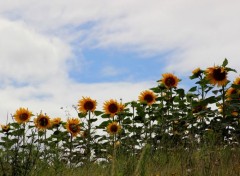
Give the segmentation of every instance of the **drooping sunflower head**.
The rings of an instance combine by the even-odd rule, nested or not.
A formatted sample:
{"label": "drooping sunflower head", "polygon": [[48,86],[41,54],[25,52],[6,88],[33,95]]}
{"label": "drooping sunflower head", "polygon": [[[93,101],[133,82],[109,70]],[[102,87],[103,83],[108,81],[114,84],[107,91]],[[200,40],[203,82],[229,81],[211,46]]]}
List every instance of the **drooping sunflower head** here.
{"label": "drooping sunflower head", "polygon": [[24,123],[28,122],[30,120],[31,116],[33,116],[32,112],[25,108],[18,108],[20,109],[16,110],[15,114],[13,116],[17,123],[21,124]]}
{"label": "drooping sunflower head", "polygon": [[34,119],[34,123],[36,127],[37,128],[39,129],[37,130],[43,131],[51,127],[52,126],[51,121],[48,115],[40,113],[37,117],[37,118]]}
{"label": "drooping sunflower head", "polygon": [[2,131],[7,133],[10,129],[10,125],[1,125]]}
{"label": "drooping sunflower head", "polygon": [[170,73],[164,73],[166,74],[162,74],[162,78],[161,81],[164,85],[165,87],[169,89],[170,88],[177,87],[179,80],[174,74]]}
{"label": "drooping sunflower head", "polygon": [[77,118],[68,118],[67,121],[66,126],[65,126],[68,132],[71,133],[72,136],[75,137],[80,133],[80,120]]}
{"label": "drooping sunflower head", "polygon": [[112,122],[108,124],[107,128],[107,132],[111,135],[113,135],[119,133],[121,129],[121,126],[116,122]]}
{"label": "drooping sunflower head", "polygon": [[90,111],[92,112],[95,111],[97,103],[96,100],[93,100],[89,97],[83,97],[80,101],[79,99],[78,106],[80,108],[78,108],[80,112],[84,113],[88,113],[86,112]]}
{"label": "drooping sunflower head", "polygon": [[238,77],[234,80],[233,84],[238,85],[240,85],[240,77]]}
{"label": "drooping sunflower head", "polygon": [[210,83],[211,84],[219,86],[223,86],[227,84],[228,80],[227,79],[227,71],[223,68],[225,67],[215,66],[213,67],[209,67],[206,71],[206,78]]}
{"label": "drooping sunflower head", "polygon": [[59,127],[61,123],[61,118],[59,117],[58,117],[51,119],[52,128],[53,127]]}
{"label": "drooping sunflower head", "polygon": [[155,93],[149,90],[144,90],[146,91],[141,92],[139,96],[139,100],[141,103],[145,103],[150,106],[151,105],[154,103],[155,103],[156,99],[156,95],[154,94]]}
{"label": "drooping sunflower head", "polygon": [[111,118],[112,117],[117,114],[120,110],[119,104],[116,100],[110,99],[112,100],[106,101],[104,103],[103,108],[106,114],[110,114]]}

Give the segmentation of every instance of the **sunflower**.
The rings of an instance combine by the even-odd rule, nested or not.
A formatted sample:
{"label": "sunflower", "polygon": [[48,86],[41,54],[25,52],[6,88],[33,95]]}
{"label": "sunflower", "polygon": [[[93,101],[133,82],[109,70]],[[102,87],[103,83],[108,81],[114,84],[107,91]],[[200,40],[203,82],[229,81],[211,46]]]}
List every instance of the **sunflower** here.
{"label": "sunflower", "polygon": [[240,77],[238,77],[234,80],[233,84],[240,85]]}
{"label": "sunflower", "polygon": [[41,113],[41,114],[38,115],[37,118],[34,119],[34,123],[37,128],[41,131],[45,130],[51,127],[52,126],[51,121],[48,115],[45,115]]}
{"label": "sunflower", "polygon": [[113,123],[109,123],[107,127],[107,132],[111,135],[119,133],[121,129],[121,126],[116,122],[111,122]]}
{"label": "sunflower", "polygon": [[195,69],[192,71],[192,74],[198,77],[198,75],[199,77],[202,72],[202,71],[199,67]]}
{"label": "sunflower", "polygon": [[74,137],[77,136],[80,132],[80,120],[77,118],[68,118],[66,125],[66,128],[69,133],[72,133],[70,134]]}
{"label": "sunflower", "polygon": [[227,79],[227,72],[223,67],[217,66],[213,66],[215,67],[209,67],[206,71],[206,78],[210,83],[211,84],[219,86],[223,86],[227,84],[228,80]]}
{"label": "sunflower", "polygon": [[10,129],[10,125],[1,125],[2,131],[7,133]]}
{"label": "sunflower", "polygon": [[32,115],[33,117],[32,111],[31,113],[28,109],[22,108],[18,108],[20,109],[16,110],[15,114],[12,116],[15,118],[16,122],[20,124],[28,122],[30,119]]}
{"label": "sunflower", "polygon": [[174,74],[170,73],[164,73],[166,74],[162,74],[162,78],[161,81],[165,86],[165,87],[169,89],[169,88],[176,87],[177,87],[179,80]]}
{"label": "sunflower", "polygon": [[110,114],[111,118],[112,117],[120,111],[119,103],[115,100],[112,99],[108,101],[105,101],[103,108],[106,114]]}
{"label": "sunflower", "polygon": [[144,90],[146,91],[141,92],[139,96],[139,100],[141,103],[145,103],[150,106],[151,105],[154,103],[155,103],[156,99],[156,95],[154,94],[155,93],[149,90]]}
{"label": "sunflower", "polygon": [[230,87],[226,92],[227,100],[231,100],[234,95],[237,96],[237,94],[240,99],[240,94],[239,90],[236,89],[232,87]]}
{"label": "sunflower", "polygon": [[125,105],[121,103],[119,103],[119,111],[122,112],[124,111],[125,107]]}
{"label": "sunflower", "polygon": [[93,100],[89,97],[84,97],[80,100],[79,100],[78,104],[79,108],[78,108],[80,112],[84,113],[88,113],[86,112],[90,111],[92,112],[95,111],[97,103],[96,100]]}
{"label": "sunflower", "polygon": [[53,127],[59,127],[61,122],[61,118],[59,117],[58,117],[51,119],[52,128]]}

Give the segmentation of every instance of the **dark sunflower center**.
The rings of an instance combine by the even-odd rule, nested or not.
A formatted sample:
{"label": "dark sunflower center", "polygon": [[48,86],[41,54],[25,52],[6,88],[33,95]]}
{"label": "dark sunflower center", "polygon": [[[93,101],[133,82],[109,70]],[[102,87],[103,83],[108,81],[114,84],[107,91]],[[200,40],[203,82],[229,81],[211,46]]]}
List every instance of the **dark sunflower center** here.
{"label": "dark sunflower center", "polygon": [[70,131],[74,132],[75,134],[78,130],[78,126],[75,124],[70,124],[69,127]]}
{"label": "dark sunflower center", "polygon": [[20,114],[19,118],[23,121],[26,121],[28,119],[29,115],[27,113],[24,113]]}
{"label": "dark sunflower center", "polygon": [[118,126],[116,125],[111,125],[110,130],[112,133],[116,133],[118,130]]}
{"label": "dark sunflower center", "polygon": [[223,81],[226,77],[226,73],[224,70],[223,72],[221,68],[216,68],[215,70],[214,68],[213,74],[213,78],[217,81]]}
{"label": "dark sunflower center", "polygon": [[166,78],[165,82],[166,86],[170,87],[175,85],[175,79],[171,77],[167,78]]}
{"label": "dark sunflower center", "polygon": [[47,118],[43,117],[39,120],[39,122],[40,126],[45,127],[47,126],[49,122]]}
{"label": "dark sunflower center", "polygon": [[149,103],[151,103],[153,100],[153,96],[149,94],[148,94],[144,96],[144,100]]}
{"label": "dark sunflower center", "polygon": [[94,106],[93,102],[89,101],[88,100],[85,104],[84,102],[84,109],[88,110],[92,110],[94,107]]}
{"label": "dark sunflower center", "polygon": [[112,113],[116,113],[118,110],[118,106],[115,104],[110,104],[108,107],[109,112]]}

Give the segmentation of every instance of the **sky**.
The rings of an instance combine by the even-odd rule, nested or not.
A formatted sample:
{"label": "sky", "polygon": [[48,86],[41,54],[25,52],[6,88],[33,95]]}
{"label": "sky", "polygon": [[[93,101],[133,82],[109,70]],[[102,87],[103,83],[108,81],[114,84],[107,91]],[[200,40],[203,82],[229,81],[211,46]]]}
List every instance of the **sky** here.
{"label": "sky", "polygon": [[121,100],[127,102],[138,99],[139,92],[157,86],[156,81],[160,79],[162,74],[168,72],[173,73],[183,80],[178,86],[186,89],[192,86],[188,78],[194,68],[199,67],[203,69],[214,65],[220,65],[226,57],[229,61],[229,66],[236,69],[239,73],[230,75],[231,80],[239,76],[240,54],[240,25],[239,21],[240,15],[240,1],[236,0],[227,1],[223,0],[204,0],[200,1],[184,0],[123,0],[119,1],[107,0],[50,0],[43,0],[39,1],[33,0],[15,0],[5,1],[1,0],[0,5],[0,123],[6,123],[8,118],[11,122],[11,116],[20,107],[28,108],[33,114],[46,113],[51,117],[76,117],[77,113],[73,107],[84,96],[88,96],[98,101],[97,109],[102,110],[103,102],[110,99]]}

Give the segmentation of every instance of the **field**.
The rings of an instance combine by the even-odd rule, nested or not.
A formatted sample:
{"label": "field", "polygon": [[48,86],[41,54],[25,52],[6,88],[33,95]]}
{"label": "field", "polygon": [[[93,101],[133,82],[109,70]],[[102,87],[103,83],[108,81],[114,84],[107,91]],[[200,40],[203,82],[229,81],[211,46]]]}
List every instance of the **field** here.
{"label": "field", "polygon": [[15,175],[19,176],[26,175],[42,176],[61,175],[98,176],[102,175],[123,176],[150,176],[207,175],[228,175],[233,176],[240,175],[240,150],[239,146],[240,138],[240,76],[232,80],[228,79],[228,73],[237,71],[227,66],[229,60],[225,59],[221,65],[209,67],[204,70],[195,68],[189,78],[196,84],[188,90],[177,87],[180,79],[172,73],[164,73],[156,86],[140,92],[138,101],[124,102],[111,99],[105,101],[102,108],[98,108],[97,101],[89,97],[82,97],[75,108],[77,113],[76,117],[68,117],[66,122],[60,117],[53,118],[42,112],[34,115],[28,108],[20,107],[12,116],[12,122],[1,125],[0,156],[0,175]]}

